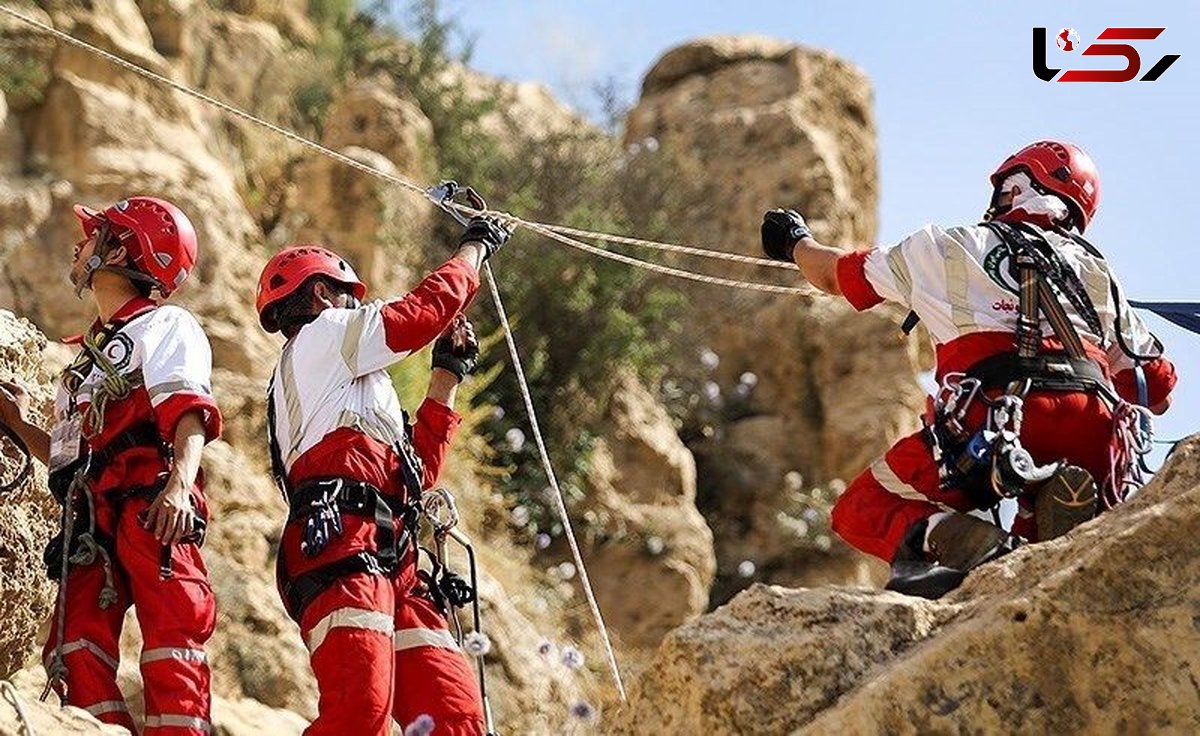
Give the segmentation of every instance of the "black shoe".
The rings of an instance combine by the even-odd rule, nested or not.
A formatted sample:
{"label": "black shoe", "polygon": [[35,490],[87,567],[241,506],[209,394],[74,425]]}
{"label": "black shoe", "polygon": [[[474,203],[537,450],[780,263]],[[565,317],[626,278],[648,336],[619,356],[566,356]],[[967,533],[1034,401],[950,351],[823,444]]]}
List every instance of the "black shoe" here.
{"label": "black shoe", "polygon": [[1045,541],[1062,536],[1080,524],[1095,517],[1097,512],[1098,494],[1097,485],[1088,471],[1077,466],[1064,465],[1038,489],[1034,508],[1038,541]]}
{"label": "black shoe", "polygon": [[999,557],[1015,548],[1015,540],[1003,530],[981,519],[961,514],[953,514],[942,519],[929,534],[931,554],[924,553],[924,546],[928,519],[920,520],[908,530],[892,562],[891,576],[884,589],[908,595],[936,600],[961,585],[970,571],[983,563]]}

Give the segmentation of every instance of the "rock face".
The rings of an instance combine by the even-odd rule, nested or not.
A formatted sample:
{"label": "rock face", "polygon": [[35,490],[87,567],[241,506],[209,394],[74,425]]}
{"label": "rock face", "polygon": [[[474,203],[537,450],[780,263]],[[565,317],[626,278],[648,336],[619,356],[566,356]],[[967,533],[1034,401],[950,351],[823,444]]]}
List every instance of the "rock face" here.
{"label": "rock face", "polygon": [[975,572],[963,587],[941,602],[928,602],[892,594],[840,588],[812,591],[756,586],[721,609],[677,630],[666,639],[615,728],[614,733],[1008,733],[1194,733],[1200,726],[1200,638],[1196,632],[1200,598],[1200,540],[1193,532],[1200,520],[1200,440],[1194,438],[1178,450],[1154,482],[1130,502],[1058,540],[1026,547]]}
{"label": "rock face", "polygon": [[[20,666],[34,649],[38,628],[52,604],[55,589],[45,575],[40,561],[43,548],[57,526],[57,507],[45,490],[46,477],[43,468],[35,462],[35,471],[28,481],[0,499],[0,599],[3,603],[3,625],[0,629],[0,674],[7,674]],[[27,321],[16,318],[11,312],[0,310],[0,380],[13,380],[32,388],[33,420],[44,418],[49,412],[53,397],[47,386],[49,378],[44,371],[40,357],[46,341]],[[9,440],[4,439],[0,460],[0,478],[6,483],[14,480],[21,465],[21,456]]]}
{"label": "rock face", "polygon": [[85,711],[77,708],[60,708],[54,699],[44,703],[38,701],[40,683],[29,673],[23,672],[12,678],[15,688],[10,692],[19,705],[20,710],[9,702],[9,692],[0,699],[0,736],[27,736],[29,728],[35,734],[106,736],[126,736],[129,732],[124,728],[103,724]]}
{"label": "rock face", "polygon": [[[715,534],[719,574],[712,601],[719,603],[750,579],[792,584],[826,581],[865,581],[873,575],[865,562],[812,525],[807,537],[780,520],[797,513],[814,487],[852,477],[903,431],[914,428],[923,396],[912,378],[920,368],[914,344],[899,338],[896,315],[885,310],[857,316],[845,303],[706,289],[693,289],[683,358],[694,366],[703,351],[714,361],[691,380],[712,383],[701,418],[703,433],[688,440],[700,472],[699,504]],[[860,70],[829,53],[757,37],[709,37],[669,50],[645,76],[641,99],[627,117],[626,143],[641,144],[651,140],[701,174],[704,206],[680,221],[696,243],[759,256],[758,229],[763,211],[777,205],[801,209],[821,241],[850,248],[872,245],[876,228],[877,172],[870,85]],[[781,276],[775,269],[737,271],[757,281]],[[756,573],[748,577],[735,572],[742,562],[753,563]],[[801,491],[785,482],[791,472],[806,481]],[[799,280],[789,272],[782,282]]]}
{"label": "rock face", "polygon": [[649,392],[632,378],[626,378],[613,396],[609,413],[611,429],[598,440],[593,456],[587,505],[601,521],[585,554],[602,610],[623,644],[638,647],[654,647],[669,630],[705,611],[715,566],[711,531],[695,507],[696,479],[694,459],[675,432],[669,417]]}

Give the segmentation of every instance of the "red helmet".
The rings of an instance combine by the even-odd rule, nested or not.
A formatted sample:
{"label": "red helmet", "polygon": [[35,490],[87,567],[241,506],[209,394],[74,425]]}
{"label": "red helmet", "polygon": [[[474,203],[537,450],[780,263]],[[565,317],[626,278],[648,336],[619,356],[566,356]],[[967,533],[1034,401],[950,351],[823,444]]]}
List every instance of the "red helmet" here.
{"label": "red helmet", "polygon": [[1100,199],[1100,182],[1097,167],[1091,158],[1081,149],[1071,143],[1049,140],[1035,142],[1023,148],[1004,161],[991,176],[993,187],[999,187],[1006,177],[1018,170],[1025,171],[1038,186],[1062,197],[1075,213],[1080,232],[1084,231],[1096,212]]}
{"label": "red helmet", "polygon": [[193,268],[197,255],[197,239],[193,225],[184,213],[172,203],[153,197],[136,196],[118,202],[99,212],[78,204],[73,207],[87,236],[91,237],[105,220],[109,223],[112,231],[129,253],[132,276],[145,278],[166,298],[185,281]]}
{"label": "red helmet", "polygon": [[269,260],[260,276],[256,300],[256,307],[262,327],[268,332],[276,332],[281,328],[268,313],[271,307],[291,294],[311,277],[321,275],[351,287],[356,299],[361,300],[366,296],[366,286],[359,279],[351,265],[342,257],[318,245],[300,245],[287,248],[277,253]]}

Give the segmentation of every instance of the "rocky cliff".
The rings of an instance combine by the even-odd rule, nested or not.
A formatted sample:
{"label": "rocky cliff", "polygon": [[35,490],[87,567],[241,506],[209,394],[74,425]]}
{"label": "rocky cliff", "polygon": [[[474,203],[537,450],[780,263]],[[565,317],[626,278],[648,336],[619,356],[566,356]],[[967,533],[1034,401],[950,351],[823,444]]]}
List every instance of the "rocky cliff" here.
{"label": "rocky cliff", "polygon": [[1192,439],[1178,449],[1156,479],[1130,502],[1051,543],[1029,545],[971,575],[963,587],[942,601],[932,602],[864,589],[793,590],[757,585],[723,607],[671,633],[638,686],[614,733],[1089,733],[1195,733],[1200,724],[1200,540],[1194,532],[1200,520],[1200,440]]}
{"label": "rocky cliff", "polygon": [[[719,603],[752,580],[802,584],[872,579],[871,563],[833,540],[823,517],[829,501],[897,435],[915,428],[922,395],[913,378],[921,363],[915,341],[900,339],[896,315],[883,309],[860,315],[834,300],[787,299],[707,288],[690,290],[692,308],[685,326],[688,361],[704,368],[693,382],[707,382],[708,402],[688,443],[695,454],[700,477],[699,504],[714,533],[719,569],[712,602]],[[870,83],[859,69],[829,53],[765,38],[720,36],[696,40],[667,52],[646,74],[639,103],[629,112],[626,139],[631,145],[650,141],[691,161],[707,182],[702,206],[679,221],[686,235],[701,243],[719,243],[730,250],[758,256],[757,230],[763,210],[776,206],[800,208],[822,241],[852,249],[873,244],[876,233],[877,169]]]}
{"label": "rocky cliff", "polygon": [[[213,518],[207,550],[221,616],[211,647],[218,732],[295,733],[313,713],[315,693],[298,633],[279,606],[270,570],[284,509],[266,473],[262,392],[279,345],[259,330],[251,305],[255,278],[269,254],[292,241],[320,240],[350,256],[378,294],[398,290],[444,252],[431,240],[438,229],[428,205],[69,47],[60,46],[5,18],[0,23],[6,74],[0,98],[0,305],[30,322],[0,311],[0,377],[16,376],[44,403],[61,353],[52,342],[90,320],[86,302],[68,298],[61,272],[77,233],[71,203],[102,204],[133,192],[151,192],[179,201],[195,222],[202,243],[198,269],[177,299],[198,315],[214,347],[214,389],[226,418],[227,434],[204,453]],[[684,378],[702,346],[704,374],[731,402],[699,418],[711,431],[682,437],[660,394],[627,375],[604,401],[578,513],[588,517],[585,552],[622,655],[652,650],[664,635],[753,579],[779,582],[867,579],[865,563],[831,541],[821,514],[844,478],[906,426],[917,398],[912,380],[918,362],[912,346],[896,339],[889,315],[858,318],[832,303],[767,299],[708,291],[689,293],[694,308],[684,327],[693,342],[672,372]],[[794,203],[813,213],[821,236],[849,246],[874,236],[875,162],[869,86],[859,71],[827,54],[760,39],[708,39],[671,52],[652,70],[627,126],[630,144],[652,138],[710,173],[714,206],[689,221],[695,241],[751,252],[761,208]],[[386,70],[409,52],[398,40],[373,49],[354,74],[337,78],[320,50],[327,33],[303,2],[107,0],[78,4],[46,0],[21,9],[114,53],[308,135],[374,167],[427,183],[453,173],[440,170],[446,144],[411,85]],[[550,570],[510,522],[517,511],[494,484],[484,438],[466,438],[445,474],[482,553],[484,610],[494,647],[489,657],[493,703],[506,732],[561,733],[574,702],[613,702],[578,589],[559,565]],[[40,475],[0,504],[0,566],[6,628],[0,635],[0,675],[13,675],[27,702],[43,680],[32,655],[53,594],[35,563],[54,522]],[[466,99],[493,103],[480,126],[500,149],[587,126],[537,86],[509,84],[454,66],[443,72],[463,87]],[[584,646],[589,665],[578,674],[537,653],[544,643]],[[136,630],[130,618],[122,685],[137,709]],[[68,719],[42,730],[81,728],[78,716],[37,708],[34,717]],[[303,114],[320,79],[319,121]],[[0,733],[12,722],[0,706]]]}

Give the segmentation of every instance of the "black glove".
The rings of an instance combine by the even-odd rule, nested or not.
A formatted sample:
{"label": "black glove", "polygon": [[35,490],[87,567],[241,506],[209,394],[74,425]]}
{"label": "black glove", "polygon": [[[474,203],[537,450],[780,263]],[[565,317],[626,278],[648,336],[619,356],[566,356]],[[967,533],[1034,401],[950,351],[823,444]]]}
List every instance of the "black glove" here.
{"label": "black glove", "polygon": [[488,259],[504,245],[511,236],[512,232],[498,217],[491,217],[477,216],[470,220],[459,242],[460,246],[470,242],[476,242],[482,244],[485,250],[484,261]]}
{"label": "black glove", "polygon": [[468,330],[465,344],[457,346],[451,336],[442,336],[435,341],[432,353],[432,367],[445,369],[455,375],[460,383],[469,375],[473,374],[478,366],[479,346],[473,331]]}
{"label": "black glove", "polygon": [[774,260],[793,263],[793,254],[796,243],[804,237],[811,237],[812,233],[801,215],[793,210],[774,209],[765,213],[761,229],[763,250],[768,257]]}

